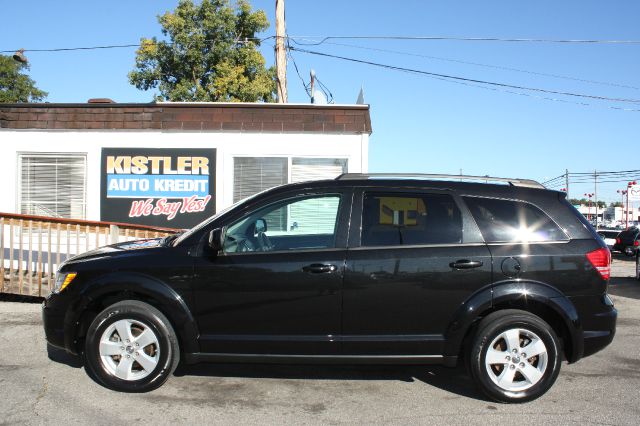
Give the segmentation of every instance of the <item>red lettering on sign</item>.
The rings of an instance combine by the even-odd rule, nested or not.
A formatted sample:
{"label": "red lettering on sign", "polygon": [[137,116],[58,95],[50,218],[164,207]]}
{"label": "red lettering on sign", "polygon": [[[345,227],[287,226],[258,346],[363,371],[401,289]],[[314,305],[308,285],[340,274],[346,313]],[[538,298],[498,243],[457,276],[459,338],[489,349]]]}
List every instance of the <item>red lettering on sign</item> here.
{"label": "red lettering on sign", "polygon": [[130,208],[129,217],[133,217],[148,216],[153,209],[153,199],[149,199],[145,200],[133,201]]}

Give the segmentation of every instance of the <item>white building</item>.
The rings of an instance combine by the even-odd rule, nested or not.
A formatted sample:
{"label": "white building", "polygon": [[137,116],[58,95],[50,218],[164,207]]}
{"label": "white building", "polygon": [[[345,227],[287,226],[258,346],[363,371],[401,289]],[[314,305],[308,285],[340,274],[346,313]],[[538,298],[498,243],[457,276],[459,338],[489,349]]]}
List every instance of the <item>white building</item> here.
{"label": "white building", "polygon": [[0,174],[3,184],[0,212],[143,224],[178,228],[190,226],[239,200],[259,191],[284,183],[323,178],[332,178],[344,172],[367,172],[369,136],[372,131],[368,105],[335,105],[183,103],[122,104],[112,103],[88,103],[84,104],[0,104]]}
{"label": "white building", "polygon": [[[600,207],[596,210],[595,203],[592,203],[591,206],[583,204],[575,206],[577,210],[587,218],[595,222],[596,214],[597,211],[598,221],[599,224],[610,223],[620,223],[624,225],[627,219],[627,216],[623,207],[608,207],[604,208]],[[634,221],[640,220],[640,208],[630,205],[628,211],[628,219],[630,224]]]}
{"label": "white building", "polygon": [[625,208],[621,207],[609,207],[605,210],[604,215],[604,219],[610,221],[621,222],[625,222],[627,219],[627,213],[628,215],[628,221],[636,221],[640,220],[640,208],[636,208],[630,205],[626,214],[625,212]]}

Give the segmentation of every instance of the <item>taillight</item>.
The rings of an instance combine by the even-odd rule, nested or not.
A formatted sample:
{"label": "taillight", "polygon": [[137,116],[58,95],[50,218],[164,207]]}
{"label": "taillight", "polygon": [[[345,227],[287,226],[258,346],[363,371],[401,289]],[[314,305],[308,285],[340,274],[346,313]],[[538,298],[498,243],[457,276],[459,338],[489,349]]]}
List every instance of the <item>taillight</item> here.
{"label": "taillight", "polygon": [[598,272],[603,279],[607,281],[610,277],[611,269],[611,255],[609,250],[605,248],[601,248],[585,254],[587,258],[592,265]]}
{"label": "taillight", "polygon": [[621,243],[621,239],[620,238],[616,238],[616,243],[619,244]]}
{"label": "taillight", "polygon": [[638,247],[639,245],[640,247],[640,241],[636,240],[635,242],[634,240],[634,246]]}

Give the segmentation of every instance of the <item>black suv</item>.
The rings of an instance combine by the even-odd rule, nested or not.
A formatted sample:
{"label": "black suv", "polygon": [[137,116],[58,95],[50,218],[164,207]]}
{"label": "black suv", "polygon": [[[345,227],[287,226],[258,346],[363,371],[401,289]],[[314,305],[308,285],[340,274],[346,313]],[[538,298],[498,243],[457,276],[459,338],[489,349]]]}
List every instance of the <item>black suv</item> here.
{"label": "black suv", "polygon": [[632,226],[618,234],[615,245],[613,246],[613,250],[621,252],[630,257],[635,256],[638,251],[640,247],[640,229],[634,226]]}
{"label": "black suv", "polygon": [[83,353],[90,372],[107,387],[122,391],[148,391],[161,385],[175,369],[180,359],[189,364],[202,361],[226,362],[443,364],[452,367],[464,359],[475,382],[487,396],[503,402],[531,401],[549,389],[558,375],[563,358],[572,363],[607,346],[614,337],[617,313],[606,292],[610,273],[610,252],[587,221],[565,200],[565,193],[547,190],[534,181],[493,178],[447,177],[432,175],[345,175],[333,180],[291,184],[269,190],[237,204],[184,233],[159,240],[148,240],[112,245],[74,257],[59,268],[55,292],[44,302],[43,313],[47,341],[74,354]]}

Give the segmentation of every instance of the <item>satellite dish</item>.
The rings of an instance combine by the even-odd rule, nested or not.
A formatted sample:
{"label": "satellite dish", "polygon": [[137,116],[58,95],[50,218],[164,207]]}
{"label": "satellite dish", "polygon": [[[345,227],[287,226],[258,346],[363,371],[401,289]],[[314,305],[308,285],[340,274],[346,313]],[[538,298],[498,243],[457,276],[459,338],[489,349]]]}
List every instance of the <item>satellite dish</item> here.
{"label": "satellite dish", "polygon": [[313,102],[314,104],[323,105],[327,105],[327,99],[323,92],[319,90],[314,90],[313,95]]}

